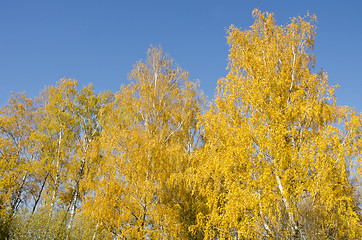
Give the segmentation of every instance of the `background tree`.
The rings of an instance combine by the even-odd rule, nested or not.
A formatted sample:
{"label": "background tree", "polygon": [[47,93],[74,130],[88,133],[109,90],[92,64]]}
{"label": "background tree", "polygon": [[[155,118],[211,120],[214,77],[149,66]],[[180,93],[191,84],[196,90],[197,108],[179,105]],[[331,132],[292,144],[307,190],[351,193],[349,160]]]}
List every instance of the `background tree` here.
{"label": "background tree", "polygon": [[[1,169],[6,172],[4,176],[9,175],[9,181],[20,177],[18,186],[10,193],[9,187],[5,187],[7,194],[1,194],[2,199],[11,195],[14,203],[10,206],[4,208],[16,210],[20,208],[16,217],[11,219],[11,238],[39,238],[62,239],[74,236],[73,232],[80,231],[76,228],[85,228],[79,225],[79,219],[75,219],[77,210],[81,205],[83,197],[87,192],[87,186],[83,183],[86,175],[90,168],[95,167],[93,159],[97,156],[94,152],[92,144],[99,134],[100,129],[98,113],[103,100],[108,99],[108,93],[98,95],[94,94],[92,85],[77,90],[77,81],[63,78],[57,85],[46,88],[36,100],[32,100],[20,95],[12,98],[2,115],[2,128],[4,135],[3,154],[12,155],[14,159],[11,169],[4,165]],[[91,226],[92,221],[81,213],[78,214],[84,225]],[[8,156],[3,155],[1,160],[5,163],[9,162]],[[9,141],[16,144],[17,150],[9,145]],[[9,217],[14,215],[7,210]],[[90,235],[94,233],[89,226]],[[83,230],[82,237],[87,234]]]}
{"label": "background tree", "polygon": [[0,109],[0,197],[0,238],[5,239],[9,237],[11,233],[12,223],[14,218],[22,203],[26,201],[31,191],[29,183],[33,169],[31,165],[35,155],[33,151],[34,143],[32,137],[34,131],[34,111],[35,109],[33,101],[22,94],[13,94],[8,103]]}
{"label": "background tree", "polygon": [[206,239],[247,238],[300,239],[310,238],[323,239],[355,239],[361,236],[361,222],[358,205],[354,200],[351,180],[352,174],[362,173],[352,165],[361,162],[361,115],[346,107],[336,105],[333,87],[327,85],[327,73],[313,73],[314,57],[311,52],[314,44],[315,30],[315,16],[292,18],[291,23],[285,27],[276,25],[273,15],[255,10],[253,14],[255,21],[250,30],[242,31],[232,25],[229,30],[228,41],[230,45],[229,64],[229,74],[218,82],[218,93],[210,109],[202,118],[202,125],[204,129],[205,147],[195,155],[200,164],[195,172],[195,183],[207,201],[207,210],[198,214],[198,227],[204,231]]}

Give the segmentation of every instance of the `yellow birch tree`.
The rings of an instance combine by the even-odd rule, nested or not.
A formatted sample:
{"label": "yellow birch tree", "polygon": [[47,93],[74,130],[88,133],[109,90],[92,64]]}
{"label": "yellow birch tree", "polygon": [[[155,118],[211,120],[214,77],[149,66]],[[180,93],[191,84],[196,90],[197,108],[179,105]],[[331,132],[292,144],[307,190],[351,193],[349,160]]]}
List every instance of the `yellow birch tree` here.
{"label": "yellow birch tree", "polygon": [[28,185],[31,178],[32,169],[30,169],[32,162],[35,157],[32,150],[34,146],[31,140],[34,131],[34,113],[35,111],[34,102],[23,94],[13,94],[9,100],[7,105],[3,106],[0,110],[0,239],[6,239],[10,237],[13,220],[22,203],[28,198],[30,189]]}
{"label": "yellow birch tree", "polygon": [[189,226],[195,219],[181,218],[187,215],[191,218],[190,209],[193,202],[187,200],[191,195],[182,177],[189,164],[190,154],[197,145],[196,116],[201,109],[201,100],[196,84],[188,80],[188,74],[175,65],[171,59],[164,55],[162,49],[154,47],[148,50],[147,60],[138,62],[130,74],[131,84],[127,86],[122,86],[121,91],[115,94],[115,101],[103,109],[106,113],[102,119],[103,132],[100,141],[102,166],[96,174],[98,180],[94,185],[94,195],[88,198],[84,208],[97,220],[100,228],[105,228],[118,239],[139,239],[144,238],[157,239],[186,238]]}
{"label": "yellow birch tree", "polygon": [[[37,103],[33,111],[26,114],[32,114],[32,122],[18,123],[19,128],[25,130],[32,126],[32,131],[29,138],[24,131],[21,136],[27,140],[21,143],[22,148],[30,145],[32,149],[28,147],[25,156],[32,156],[26,167],[27,179],[26,186],[28,190],[27,195],[28,202],[22,201],[22,212],[15,223],[14,238],[53,238],[67,239],[71,238],[80,226],[77,222],[84,217],[78,210],[82,203],[83,196],[87,193],[87,187],[84,183],[85,176],[89,168],[96,167],[93,163],[92,146],[93,142],[99,135],[100,126],[98,120],[98,115],[101,104],[101,95],[95,95],[91,85],[78,90],[77,81],[63,78],[54,86],[47,87],[38,98],[33,101]],[[86,222],[85,217],[81,222],[89,227],[89,231],[92,235],[91,221]],[[22,172],[18,169],[16,175],[21,176]],[[19,119],[23,114],[16,113]],[[82,236],[86,236],[87,232],[83,231]],[[8,122],[12,119],[7,116]]]}
{"label": "yellow birch tree", "polygon": [[358,166],[361,161],[361,115],[346,107],[337,105],[334,94],[335,86],[328,86],[326,72],[313,73],[315,59],[312,53],[315,37],[315,16],[291,18],[291,23],[284,27],[276,25],[273,15],[254,10],[253,14],[255,21],[250,30],[243,31],[231,25],[228,32],[228,42],[230,46],[228,73],[227,77],[218,81],[218,93],[208,112],[202,116],[205,143],[204,148],[194,155],[200,165],[195,167],[194,183],[207,201],[207,210],[199,212],[197,228],[204,231],[205,239],[259,239],[263,238],[276,239],[356,239],[361,237],[361,224],[360,211],[353,197],[352,176],[361,173]]}

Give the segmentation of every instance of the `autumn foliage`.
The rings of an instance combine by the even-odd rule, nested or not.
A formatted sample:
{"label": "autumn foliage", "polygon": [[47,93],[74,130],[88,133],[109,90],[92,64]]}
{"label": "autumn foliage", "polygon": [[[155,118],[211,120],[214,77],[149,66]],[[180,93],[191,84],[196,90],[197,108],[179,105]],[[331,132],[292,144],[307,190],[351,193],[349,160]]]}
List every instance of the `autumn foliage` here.
{"label": "autumn foliage", "polygon": [[253,10],[255,22],[249,30],[243,31],[234,26],[229,27],[227,40],[230,46],[228,75],[219,81],[215,98],[205,107],[205,98],[198,88],[198,84],[188,79],[188,74],[178,66],[158,47],[150,47],[146,60],[136,63],[129,76],[130,84],[122,85],[119,92],[94,93],[92,85],[80,88],[75,80],[62,78],[56,85],[45,88],[38,97],[30,98],[21,93],[12,95],[7,104],[0,109],[0,239],[358,239],[362,237],[362,218],[358,193],[361,173],[362,115],[349,107],[337,105],[334,92],[337,86],[329,86],[326,72],[314,72],[315,57],[312,53],[316,33],[315,16],[292,18],[288,26],[277,26],[272,14]]}

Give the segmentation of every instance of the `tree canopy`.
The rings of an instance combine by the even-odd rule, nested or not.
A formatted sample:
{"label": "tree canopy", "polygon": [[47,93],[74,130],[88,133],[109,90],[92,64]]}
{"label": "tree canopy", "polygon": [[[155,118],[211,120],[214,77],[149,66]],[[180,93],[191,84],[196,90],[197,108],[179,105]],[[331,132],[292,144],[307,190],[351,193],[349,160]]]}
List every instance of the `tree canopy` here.
{"label": "tree canopy", "polygon": [[255,23],[246,31],[230,25],[227,38],[230,47],[228,75],[218,81],[216,97],[208,105],[197,83],[189,80],[187,72],[183,70],[159,47],[150,47],[146,60],[137,62],[129,76],[130,84],[121,86],[118,92],[95,93],[92,85],[79,88],[76,80],[63,78],[56,85],[45,88],[38,97],[29,98],[23,93],[11,95],[8,104],[0,108],[0,239],[359,239],[362,232],[359,190],[361,171],[362,115],[347,106],[338,106],[334,92],[338,86],[329,86],[326,72],[314,72],[315,57],[312,53],[316,34],[315,15],[293,18],[287,26],[278,26],[272,13],[263,13],[256,9],[253,13]]}

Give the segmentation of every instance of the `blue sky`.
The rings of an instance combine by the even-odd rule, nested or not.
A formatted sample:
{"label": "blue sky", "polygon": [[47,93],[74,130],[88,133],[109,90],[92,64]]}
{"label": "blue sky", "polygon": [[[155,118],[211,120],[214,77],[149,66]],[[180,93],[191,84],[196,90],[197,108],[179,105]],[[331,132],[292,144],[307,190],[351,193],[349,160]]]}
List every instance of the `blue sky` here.
{"label": "blue sky", "polygon": [[305,15],[308,11],[318,17],[315,53],[317,62],[316,71],[322,68],[328,73],[331,84],[339,84],[340,88],[337,92],[337,103],[355,107],[356,110],[362,112],[362,22],[361,18],[362,8],[362,1],[356,0],[335,1],[331,0],[313,1],[232,0],[206,1],[190,0],[178,1],[148,1],[107,1],[55,0],[37,1],[0,0],[0,106],[6,104],[10,91],[17,92],[25,91],[29,97],[37,96],[45,86],[55,84],[62,77],[73,78],[79,81],[79,86],[93,84],[97,92],[105,90],[118,91],[121,84],[128,84],[127,75],[138,60],[144,59],[150,44],[161,45],[177,64],[190,73],[191,79],[199,79],[201,88],[211,100],[214,95],[218,79],[225,76],[228,56],[228,47],[226,43],[226,29],[232,24],[242,29],[246,29],[253,23],[252,10],[258,8],[263,11],[274,12],[278,25],[287,25],[291,17]]}

